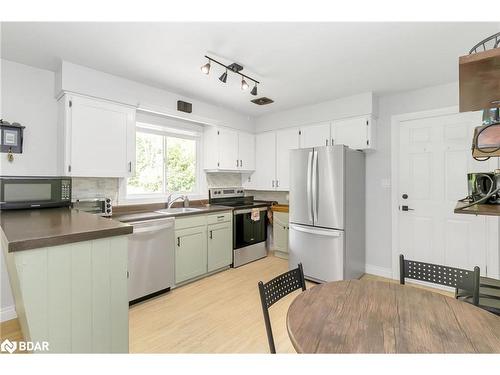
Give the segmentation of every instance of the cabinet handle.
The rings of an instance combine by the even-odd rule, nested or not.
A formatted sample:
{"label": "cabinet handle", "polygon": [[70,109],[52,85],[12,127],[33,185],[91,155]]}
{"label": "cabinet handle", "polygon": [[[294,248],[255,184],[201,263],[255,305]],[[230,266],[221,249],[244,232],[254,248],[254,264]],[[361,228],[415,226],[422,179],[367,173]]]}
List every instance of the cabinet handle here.
{"label": "cabinet handle", "polygon": [[334,140],[332,137],[331,142],[332,147],[334,144]]}
{"label": "cabinet handle", "polygon": [[241,159],[240,162],[240,167],[242,167],[242,163],[243,164]]}
{"label": "cabinet handle", "polygon": [[209,233],[209,238],[212,239],[213,239],[213,233],[212,232],[214,231],[210,230]]}
{"label": "cabinet handle", "polygon": [[131,172],[132,172],[132,163],[133,162],[129,161],[128,166],[128,171]]}
{"label": "cabinet handle", "polygon": [[236,163],[236,167],[239,167],[239,161],[237,158]]}
{"label": "cabinet handle", "polygon": [[177,237],[177,246],[180,247],[181,243],[180,237]]}
{"label": "cabinet handle", "polygon": [[275,185],[275,180],[272,180],[272,186],[274,189]]}
{"label": "cabinet handle", "polygon": [[276,180],[276,187],[279,187],[279,180]]}
{"label": "cabinet handle", "polygon": [[326,146],[328,146],[328,139],[326,139]]}

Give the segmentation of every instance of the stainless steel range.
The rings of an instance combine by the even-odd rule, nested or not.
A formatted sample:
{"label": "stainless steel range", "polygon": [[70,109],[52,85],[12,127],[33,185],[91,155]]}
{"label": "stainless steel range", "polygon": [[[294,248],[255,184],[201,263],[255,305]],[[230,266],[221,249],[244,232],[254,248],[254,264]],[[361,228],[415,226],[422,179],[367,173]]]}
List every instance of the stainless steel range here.
{"label": "stainless steel range", "polygon": [[209,191],[209,203],[214,204],[234,207],[233,216],[233,267],[238,267],[242,265],[267,256],[266,244],[267,232],[267,209],[270,203],[262,201],[255,201],[252,196],[245,196],[245,191],[241,188],[211,188]]}

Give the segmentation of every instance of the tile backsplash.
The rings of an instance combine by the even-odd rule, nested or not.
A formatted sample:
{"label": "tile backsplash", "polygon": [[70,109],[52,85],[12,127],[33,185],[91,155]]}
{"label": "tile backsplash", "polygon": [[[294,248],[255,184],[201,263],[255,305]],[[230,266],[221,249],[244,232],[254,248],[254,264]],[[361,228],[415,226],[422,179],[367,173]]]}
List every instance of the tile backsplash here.
{"label": "tile backsplash", "polygon": [[119,183],[119,178],[92,178],[74,177],[72,180],[72,200],[80,199],[99,198],[108,197],[112,199],[113,204],[116,204],[118,199]]}

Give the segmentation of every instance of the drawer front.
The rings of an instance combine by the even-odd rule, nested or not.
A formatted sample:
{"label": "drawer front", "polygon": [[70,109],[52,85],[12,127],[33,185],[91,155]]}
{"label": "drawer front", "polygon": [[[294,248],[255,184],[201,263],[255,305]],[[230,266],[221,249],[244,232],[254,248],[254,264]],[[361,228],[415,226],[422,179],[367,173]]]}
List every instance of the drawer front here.
{"label": "drawer front", "polygon": [[208,215],[207,220],[208,224],[214,224],[218,223],[227,222],[231,220],[232,216],[232,211],[227,211],[229,212],[221,212],[214,214],[212,214]]}
{"label": "drawer front", "polygon": [[191,216],[176,218],[175,221],[175,228],[176,230],[195,227],[202,226],[206,226],[207,224],[207,215],[197,215],[195,216]]}

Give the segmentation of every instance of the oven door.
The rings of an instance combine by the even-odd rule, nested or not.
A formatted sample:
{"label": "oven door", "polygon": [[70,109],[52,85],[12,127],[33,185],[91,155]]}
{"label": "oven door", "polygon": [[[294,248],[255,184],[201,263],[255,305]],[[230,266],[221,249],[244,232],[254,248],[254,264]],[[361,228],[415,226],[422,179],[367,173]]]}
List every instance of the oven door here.
{"label": "oven door", "polygon": [[[234,227],[233,234],[233,249],[237,249],[258,243],[266,241],[267,235],[267,207],[260,207],[253,209],[235,209],[234,214],[233,223]],[[252,218],[252,210],[258,210],[259,213],[258,220]]]}

